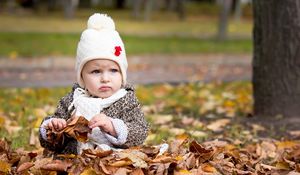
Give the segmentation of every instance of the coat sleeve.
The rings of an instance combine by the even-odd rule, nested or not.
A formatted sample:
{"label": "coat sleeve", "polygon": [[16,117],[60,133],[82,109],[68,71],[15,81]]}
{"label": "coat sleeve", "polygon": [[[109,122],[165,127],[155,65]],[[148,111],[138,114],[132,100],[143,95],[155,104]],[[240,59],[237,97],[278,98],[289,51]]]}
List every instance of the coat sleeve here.
{"label": "coat sleeve", "polygon": [[61,118],[66,120],[70,118],[70,114],[68,110],[68,105],[71,103],[72,99],[72,93],[69,93],[60,100],[57,106],[57,108],[54,114],[55,115],[45,117],[42,122],[41,125],[39,135],[39,139],[42,147],[43,147],[49,150],[57,152],[61,152],[68,147],[69,143],[73,140],[71,138],[67,138],[65,137],[60,144],[55,144],[55,145],[49,142],[43,138],[41,133],[44,132],[46,132],[46,130],[43,126],[43,123],[47,120],[51,119],[52,118]]}
{"label": "coat sleeve", "polygon": [[128,105],[128,108],[125,108],[123,114],[123,120],[127,127],[128,133],[127,137],[127,141],[125,143],[124,147],[128,147],[135,146],[143,144],[148,134],[149,126],[145,119],[144,114],[141,109],[141,107],[136,97],[134,95],[134,99],[132,103]]}

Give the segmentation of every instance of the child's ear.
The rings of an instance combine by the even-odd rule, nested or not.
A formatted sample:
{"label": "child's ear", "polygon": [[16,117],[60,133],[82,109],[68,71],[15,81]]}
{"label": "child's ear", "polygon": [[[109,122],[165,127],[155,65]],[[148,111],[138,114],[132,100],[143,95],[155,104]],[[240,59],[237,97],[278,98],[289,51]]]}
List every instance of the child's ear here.
{"label": "child's ear", "polygon": [[81,72],[81,79],[83,83],[83,87],[81,88],[86,89],[85,87],[85,83]]}

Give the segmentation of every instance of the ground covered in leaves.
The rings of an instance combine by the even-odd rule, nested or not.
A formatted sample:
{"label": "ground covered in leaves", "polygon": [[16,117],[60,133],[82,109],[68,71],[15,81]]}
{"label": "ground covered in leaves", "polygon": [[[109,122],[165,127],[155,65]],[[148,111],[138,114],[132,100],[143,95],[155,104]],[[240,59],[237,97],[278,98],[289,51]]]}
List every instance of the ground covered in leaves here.
{"label": "ground covered in leaves", "polygon": [[[287,137],[275,137],[269,129],[259,124],[246,122],[252,111],[252,93],[251,84],[247,82],[234,82],[232,83],[184,84],[176,86],[167,85],[137,86],[137,94],[147,118],[151,125],[151,130],[144,146],[120,151],[107,152],[99,150],[89,150],[78,156],[72,155],[63,155],[64,160],[53,160],[50,153],[45,154],[39,144],[37,136],[38,127],[43,117],[52,114],[58,101],[71,88],[35,89],[31,88],[13,89],[0,89],[0,106],[0,135],[2,139],[0,143],[0,172],[4,173],[35,174],[50,174],[60,170],[76,174],[127,174],[266,174],[299,174],[300,153],[299,138],[300,130],[288,130],[288,128],[277,128]],[[267,137],[262,138],[259,133],[268,133]]]}
{"label": "ground covered in leaves", "polygon": [[28,152],[20,149],[15,151],[11,150],[7,142],[0,140],[0,167],[2,174],[56,174],[59,172],[67,172],[71,174],[83,174],[87,175],[102,174],[113,174],[124,175],[128,174],[139,175],[147,174],[151,175],[178,174],[229,174],[279,174],[300,175],[300,142],[292,141],[285,141],[281,142],[269,139],[257,141],[256,143],[248,144],[241,147],[227,141],[220,141],[216,140],[199,143],[194,140],[189,141],[185,135],[177,137],[173,142],[163,144],[155,146],[144,146],[121,150],[114,151],[92,150],[86,150],[80,155],[60,155],[59,159],[55,160],[51,157],[44,156],[40,153],[35,151]]}

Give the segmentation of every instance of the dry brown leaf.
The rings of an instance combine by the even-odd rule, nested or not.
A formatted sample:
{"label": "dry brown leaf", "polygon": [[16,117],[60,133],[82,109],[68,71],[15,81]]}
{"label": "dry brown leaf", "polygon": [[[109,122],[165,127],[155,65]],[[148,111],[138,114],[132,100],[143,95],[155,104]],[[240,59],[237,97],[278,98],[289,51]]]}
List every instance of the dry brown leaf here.
{"label": "dry brown leaf", "polygon": [[22,129],[21,125],[20,127],[16,121],[12,121],[11,118],[10,118],[6,116],[1,116],[0,120],[0,124],[1,122],[3,127],[4,125],[4,127],[7,131],[9,135],[10,135],[14,134],[18,132]]}
{"label": "dry brown leaf", "polygon": [[203,142],[202,144],[207,148],[214,147],[224,147],[229,144],[225,141],[221,141],[216,139],[217,140]]}
{"label": "dry brown leaf", "polygon": [[97,174],[93,168],[89,168],[85,169],[82,173],[79,174],[82,175],[97,175]]}
{"label": "dry brown leaf", "polygon": [[143,146],[142,148],[141,146],[141,151],[149,156],[153,156],[158,154],[159,152],[159,148],[161,147],[147,146]]}
{"label": "dry brown leaf", "polygon": [[186,116],[182,118],[181,123],[184,125],[192,125],[194,123],[195,119],[191,117],[186,117]]}
{"label": "dry brown leaf", "polygon": [[10,145],[8,141],[4,140],[0,140],[0,153],[4,153],[3,152],[5,153],[9,151],[10,149]]}
{"label": "dry brown leaf", "polygon": [[202,171],[210,173],[214,173],[217,172],[216,168],[207,163],[206,163],[202,165],[201,166]]}
{"label": "dry brown leaf", "polygon": [[5,124],[4,126],[7,131],[9,134],[10,135],[12,135],[22,130],[22,127],[20,126],[14,125],[16,124],[12,124],[8,123],[10,124]]}
{"label": "dry brown leaf", "polygon": [[30,162],[26,162],[22,164],[17,168],[17,173],[21,173],[26,170],[27,170],[35,165],[33,164],[35,163]]}
{"label": "dry brown leaf", "polygon": [[205,148],[198,143],[198,142],[194,140],[190,143],[189,150],[194,153],[202,155],[200,154],[203,154],[208,153],[213,151],[213,149],[211,148]]}
{"label": "dry brown leaf", "polygon": [[130,165],[132,165],[133,162],[130,160],[119,160],[112,163],[109,163],[110,166],[119,167]]}
{"label": "dry brown leaf", "polygon": [[246,171],[237,169],[235,169],[233,170],[235,174],[242,175],[253,175],[254,173],[250,171]]}
{"label": "dry brown leaf", "polygon": [[35,160],[34,167],[31,168],[31,171],[32,169],[35,173],[35,171],[39,171],[41,168],[43,166],[48,163],[52,161],[52,158],[39,158],[39,160],[38,158],[36,162]]}
{"label": "dry brown leaf", "polygon": [[265,127],[261,126],[263,125],[255,124],[251,124],[251,126],[254,132],[263,131],[265,130]]}
{"label": "dry brown leaf", "polygon": [[32,128],[31,131],[29,141],[29,145],[33,146],[36,145],[36,140],[38,140],[38,138],[35,134],[34,130]]}
{"label": "dry brown leaf", "polygon": [[278,169],[276,167],[269,165],[268,165],[261,163],[261,165],[260,163],[261,167],[267,170]]}
{"label": "dry brown leaf", "polygon": [[166,170],[166,168],[164,164],[160,163],[154,163],[156,164],[152,164],[149,166],[149,170],[148,171],[149,175],[164,175],[164,173]]}
{"label": "dry brown leaf", "polygon": [[166,124],[172,121],[174,117],[171,115],[153,115],[153,118],[155,118],[154,123],[158,125],[161,125]]}
{"label": "dry brown leaf", "polygon": [[48,142],[52,143],[54,145],[59,145],[63,142],[64,138],[64,137],[63,133],[59,133],[53,130],[47,129],[46,135]]}
{"label": "dry brown leaf", "polygon": [[40,169],[44,170],[53,171],[67,171],[68,168],[72,166],[72,162],[68,161],[55,160],[50,162],[49,162],[46,164],[40,167]]}
{"label": "dry brown leaf", "polygon": [[140,168],[133,170],[131,173],[131,175],[144,175],[144,173],[141,168]]}
{"label": "dry brown leaf", "polygon": [[207,128],[215,132],[219,132],[223,130],[224,127],[230,123],[230,120],[228,119],[221,119],[217,120],[211,123],[207,126]]}
{"label": "dry brown leaf", "polygon": [[175,159],[169,156],[163,155],[159,156],[158,155],[155,159],[151,160],[151,162],[156,163],[166,163],[174,161]]}
{"label": "dry brown leaf", "polygon": [[82,154],[88,157],[94,158],[98,157],[100,158],[105,157],[111,154],[112,153],[114,152],[111,150],[106,150],[106,151],[98,149],[90,150],[92,149],[85,149],[87,150],[83,150]]}
{"label": "dry brown leaf", "polygon": [[78,117],[76,117],[68,123],[67,122],[67,127],[63,130],[59,132],[61,133],[65,133],[70,136],[81,142],[86,142],[88,139],[87,135],[89,134],[87,133],[91,133],[91,130],[88,125],[89,121],[85,118],[82,116]]}
{"label": "dry brown leaf", "polygon": [[67,159],[71,159],[76,158],[77,155],[73,154],[58,154],[57,157]]}
{"label": "dry brown leaf", "polygon": [[295,149],[291,151],[291,153],[290,154],[293,159],[294,160],[298,162],[299,164],[300,160],[300,146],[296,146],[298,147],[294,147]]}
{"label": "dry brown leaf", "polygon": [[84,164],[80,164],[79,162],[74,162],[73,166],[68,170],[68,173],[72,175],[80,175],[86,168],[86,167],[82,165]]}
{"label": "dry brown leaf", "polygon": [[257,146],[257,155],[260,155],[260,159],[266,159],[267,157],[274,158],[276,155],[276,148],[275,144],[270,142],[264,141],[259,145],[261,146]]}
{"label": "dry brown leaf", "polygon": [[126,175],[132,171],[126,168],[120,168],[113,174],[116,175]]}
{"label": "dry brown leaf", "polygon": [[50,140],[52,144],[61,144],[62,141],[63,143],[64,138],[64,134],[68,135],[68,136],[72,137],[81,142],[86,142],[88,139],[88,133],[92,132],[91,131],[91,130],[88,126],[89,121],[82,116],[78,117],[75,117],[70,120],[67,121],[67,126],[62,130],[58,132],[56,132],[53,128],[52,130],[48,129],[47,132],[47,139],[49,142]]}
{"label": "dry brown leaf", "polygon": [[125,152],[121,152],[117,153],[118,157],[121,159],[125,159],[127,158],[132,161],[132,165],[137,168],[146,168],[148,166],[146,162],[144,161],[147,160],[148,156],[144,153],[140,151],[134,149],[130,149]]}
{"label": "dry brown leaf", "polygon": [[196,165],[196,159],[194,154],[189,154],[188,158],[186,160],[186,164],[188,169],[191,169],[195,167]]}
{"label": "dry brown leaf", "polygon": [[275,166],[277,169],[284,170],[290,170],[290,167],[288,163],[284,162],[277,162]]}
{"label": "dry brown leaf", "polygon": [[173,142],[169,144],[169,150],[171,154],[179,154],[180,151],[182,147],[182,145],[188,142],[188,136],[187,134],[184,134],[176,136],[175,140],[173,141],[171,141]]}
{"label": "dry brown leaf", "polygon": [[99,165],[103,173],[107,174],[108,175],[113,173],[108,169],[107,168],[104,164],[103,161],[100,160],[99,163]]}
{"label": "dry brown leaf", "polygon": [[278,149],[283,149],[290,148],[294,147],[298,145],[300,146],[300,143],[296,141],[284,141],[280,142],[276,142],[276,146],[277,144]]}
{"label": "dry brown leaf", "polygon": [[0,172],[4,173],[8,173],[11,169],[11,164],[10,164],[6,162],[4,162],[0,160]]}
{"label": "dry brown leaf", "polygon": [[[198,174],[196,173],[198,172],[194,173],[188,170],[184,169],[180,169],[179,171],[175,171],[174,174],[175,175],[191,175]],[[199,173],[198,175],[200,175]]]}

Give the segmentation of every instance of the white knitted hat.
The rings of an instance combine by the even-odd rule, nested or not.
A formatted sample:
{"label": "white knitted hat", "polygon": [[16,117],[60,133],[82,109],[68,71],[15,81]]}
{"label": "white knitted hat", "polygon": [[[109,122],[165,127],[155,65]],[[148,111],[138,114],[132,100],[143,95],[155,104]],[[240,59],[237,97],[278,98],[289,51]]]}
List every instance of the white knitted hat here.
{"label": "white knitted hat", "polygon": [[126,84],[126,77],[127,77],[126,73],[128,65],[125,50],[124,45],[120,37],[118,32],[115,30],[115,26],[114,22],[111,17],[110,17],[105,14],[96,13],[89,17],[87,24],[87,29],[82,32],[80,40],[78,44],[77,50],[76,63],[77,81],[81,87],[84,87],[84,83],[82,79],[81,72],[83,67],[88,61],[96,59],[106,59],[114,61],[119,65],[122,74],[123,84]]}

